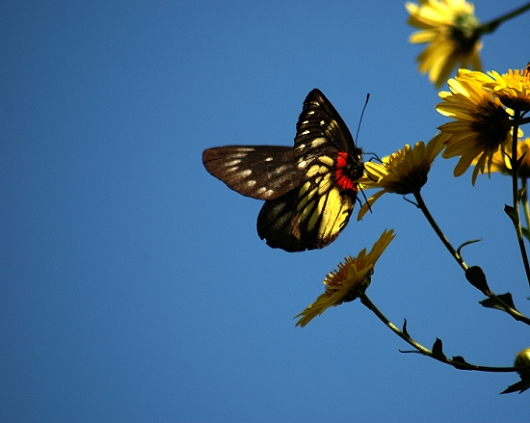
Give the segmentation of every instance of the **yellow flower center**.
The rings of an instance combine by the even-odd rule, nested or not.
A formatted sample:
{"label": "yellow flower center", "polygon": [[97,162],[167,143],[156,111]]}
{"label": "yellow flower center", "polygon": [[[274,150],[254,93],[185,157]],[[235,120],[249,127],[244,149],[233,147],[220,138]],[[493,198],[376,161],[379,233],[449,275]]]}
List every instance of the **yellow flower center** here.
{"label": "yellow flower center", "polygon": [[478,134],[476,140],[478,145],[485,151],[487,150],[494,151],[506,140],[508,133],[511,127],[510,116],[503,107],[488,100],[484,100],[477,108],[477,111],[471,113],[474,119],[470,127]]}
{"label": "yellow flower center", "polygon": [[349,267],[355,263],[355,259],[351,257],[345,257],[345,263],[339,263],[338,270],[333,271],[326,276],[324,282],[327,286],[331,288],[334,286],[342,286],[342,282],[343,282],[347,279]]}
{"label": "yellow flower center", "polygon": [[427,181],[427,176],[430,170],[430,166],[427,161],[423,161],[420,165],[413,168],[408,171],[408,173],[402,175],[398,181],[394,181],[389,184],[392,191],[398,194],[403,195],[414,193],[418,193]]}
{"label": "yellow flower center", "polygon": [[346,257],[345,263],[339,263],[338,270],[333,271],[326,276],[323,283],[326,285],[326,293],[330,295],[335,292],[340,290],[344,291],[346,287],[347,291],[336,305],[352,301],[359,297],[360,294],[363,293],[370,284],[371,280],[371,274],[374,272],[369,272],[363,280],[352,280],[348,270],[353,266],[358,266],[361,268],[365,268],[365,263],[361,263],[358,258]]}
{"label": "yellow flower center", "polygon": [[497,95],[500,101],[506,106],[514,110],[522,111],[526,111],[530,110],[530,63],[526,68],[521,71],[517,70],[511,70],[506,74],[502,75],[503,87],[498,91]]}

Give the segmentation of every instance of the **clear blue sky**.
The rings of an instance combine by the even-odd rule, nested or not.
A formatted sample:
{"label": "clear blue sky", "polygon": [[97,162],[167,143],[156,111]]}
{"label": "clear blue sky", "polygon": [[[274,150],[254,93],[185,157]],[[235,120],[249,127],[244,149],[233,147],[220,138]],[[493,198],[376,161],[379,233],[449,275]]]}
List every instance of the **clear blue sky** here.
{"label": "clear blue sky", "polygon": [[[474,364],[510,366],[517,351],[530,346],[527,328],[500,312],[479,307],[480,293],[469,285],[417,210],[397,196],[384,196],[362,222],[352,221],[336,242],[323,250],[292,254],[268,248],[257,236],[255,223],[262,202],[238,196],[204,171],[200,155],[205,148],[228,144],[293,144],[296,122],[306,94],[316,86],[328,96],[355,135],[366,93],[372,94],[357,144],[383,157],[406,144],[430,139],[445,119],[434,110],[438,91],[417,71],[414,59],[422,47],[410,44],[403,1],[147,2],[25,2],[4,0],[0,5],[0,417],[1,422],[295,422],[528,421],[528,394],[498,395],[518,378],[513,374],[486,374],[458,371],[427,358],[398,351],[410,349],[357,301],[331,309],[301,330],[292,319],[322,292],[322,278],[344,258],[372,245],[385,228],[394,228],[398,235],[379,262],[368,295],[398,326],[406,317],[410,334],[427,346],[442,338],[447,356],[461,355]],[[466,262],[482,266],[495,293],[512,292],[519,308],[528,313],[528,292],[510,224],[502,209],[509,201],[509,181],[501,176],[481,177],[473,190],[469,173],[456,180],[451,175],[457,161],[436,161],[423,197],[454,244],[481,237],[483,241],[465,249]],[[529,13],[501,26],[497,33],[485,38],[482,56],[486,71],[524,67],[528,61]],[[522,0],[476,1],[477,16],[485,21],[522,4]]]}

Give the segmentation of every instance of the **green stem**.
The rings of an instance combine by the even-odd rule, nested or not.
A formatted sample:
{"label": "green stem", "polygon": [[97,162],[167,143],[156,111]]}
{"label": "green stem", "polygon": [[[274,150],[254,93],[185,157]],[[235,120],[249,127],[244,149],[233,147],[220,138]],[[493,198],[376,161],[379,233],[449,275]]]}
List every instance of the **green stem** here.
{"label": "green stem", "polygon": [[522,200],[524,215],[525,215],[526,225],[527,228],[530,232],[530,209],[528,199],[528,187],[527,180],[526,178],[522,178],[522,185],[523,191]]}
{"label": "green stem", "polygon": [[518,185],[519,179],[518,175],[519,171],[520,163],[517,156],[518,136],[518,129],[519,127],[517,123],[520,117],[520,113],[518,110],[514,110],[514,117],[515,125],[513,126],[512,145],[512,156],[511,160],[512,170],[512,188],[514,216],[512,218],[515,228],[519,247],[528,282],[530,286],[530,264],[528,258],[524,241],[520,216],[520,202],[519,187]]}
{"label": "green stem", "polygon": [[429,211],[419,191],[413,194],[418,206],[440,239],[449,252],[463,269],[465,272],[468,268],[468,266],[465,262],[462,257],[454,248],[441,230],[432,216]]}
{"label": "green stem", "polygon": [[514,121],[514,124],[517,124],[519,126],[529,123],[530,123],[530,117],[526,118],[523,118],[517,121]]}
{"label": "green stem", "polygon": [[491,292],[489,292],[485,294],[490,298],[492,298],[496,300],[498,305],[503,308],[501,309],[506,312],[510,315],[516,320],[524,323],[528,325],[530,325],[530,319],[518,311],[518,310],[511,307],[499,297]]}
{"label": "green stem", "polygon": [[481,34],[488,34],[496,30],[499,25],[504,22],[525,12],[530,9],[530,2],[500,17],[481,25],[477,31]]}
{"label": "green stem", "polygon": [[[417,207],[421,209],[426,218],[442,242],[464,271],[468,270],[468,266],[463,259],[459,252],[455,250],[449,241],[445,236],[430,213],[422,197],[420,192],[414,194]],[[503,310],[509,314],[515,319],[530,325],[530,319],[523,315],[517,310],[513,308],[492,292],[488,289],[482,292],[490,298],[495,299],[497,303]],[[524,249],[524,242],[523,247]]]}
{"label": "green stem", "polygon": [[361,303],[367,307],[371,311],[389,328],[406,342],[412,346],[418,351],[423,354],[428,356],[432,355],[432,351],[418,343],[409,336],[402,331],[389,320],[386,317],[370,300],[365,293],[364,293],[359,296]]}
{"label": "green stem", "polygon": [[429,349],[420,344],[412,338],[406,333],[397,328],[371,301],[363,292],[359,297],[362,304],[366,306],[371,311],[389,328],[422,355],[428,356],[443,363],[450,365],[461,370],[470,370],[488,372],[516,372],[521,371],[522,367],[499,367],[475,365],[461,360],[450,359],[441,354],[435,354]]}

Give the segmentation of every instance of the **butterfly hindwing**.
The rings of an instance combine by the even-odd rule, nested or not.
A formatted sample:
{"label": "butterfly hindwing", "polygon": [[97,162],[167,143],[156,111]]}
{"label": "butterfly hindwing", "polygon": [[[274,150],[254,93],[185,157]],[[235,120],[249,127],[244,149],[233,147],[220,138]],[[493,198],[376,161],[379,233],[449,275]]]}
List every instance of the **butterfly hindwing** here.
{"label": "butterfly hindwing", "polygon": [[302,251],[309,249],[322,248],[335,240],[350,218],[355,202],[355,194],[342,195],[338,188],[332,186],[327,182],[321,180],[321,186],[313,179],[295,189],[274,200],[266,201],[260,212],[257,223],[258,233],[261,239],[266,239],[268,245],[274,248],[281,248],[289,252]]}
{"label": "butterfly hindwing", "polygon": [[291,252],[322,248],[334,241],[349,220],[355,204],[357,192],[357,181],[363,174],[362,150],[355,146],[353,138],[343,120],[329,101],[319,89],[313,89],[306,98],[298,121],[294,148],[274,146],[231,146],[208,149],[203,152],[203,162],[208,172],[222,181],[230,188],[246,196],[266,200],[258,216],[257,228],[260,238],[265,239],[269,246]]}

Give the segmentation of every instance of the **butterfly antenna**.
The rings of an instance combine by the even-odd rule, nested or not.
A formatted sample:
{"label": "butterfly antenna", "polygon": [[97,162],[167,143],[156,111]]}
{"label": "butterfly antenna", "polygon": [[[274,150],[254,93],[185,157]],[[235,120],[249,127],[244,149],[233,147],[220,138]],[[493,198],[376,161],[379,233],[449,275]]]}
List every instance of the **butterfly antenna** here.
{"label": "butterfly antenna", "polygon": [[[368,104],[370,97],[370,93],[367,93],[366,100],[362,110],[361,115],[358,126],[355,138],[355,140],[359,141],[359,137],[360,129],[363,117],[364,117],[364,113]],[[380,162],[382,161],[379,158],[376,153],[370,152],[364,152],[364,154],[371,155],[375,156],[373,157],[375,158],[370,158],[370,162],[374,159]]]}
{"label": "butterfly antenna", "polygon": [[358,142],[359,134],[362,121],[367,105],[369,101],[370,95],[371,94],[367,93],[366,100],[362,110],[360,119],[358,125],[355,138],[357,140],[357,144]]}
{"label": "butterfly antenna", "polygon": [[[372,212],[372,210],[363,189],[361,188],[359,188],[364,198],[365,202],[367,205],[370,212],[371,214]],[[363,204],[362,203],[360,200],[361,199],[357,199],[362,207]]]}
{"label": "butterfly antenna", "polygon": [[[367,93],[366,99],[361,114],[359,121],[358,127],[356,132],[356,136],[355,138],[358,143],[359,137],[360,129],[362,122],[363,117],[370,98],[370,93]],[[364,198],[365,202],[368,206],[370,213],[372,213],[372,210],[363,189],[360,189],[361,192]]]}

